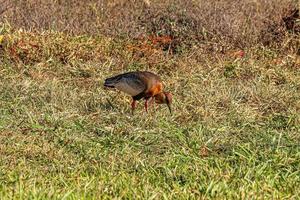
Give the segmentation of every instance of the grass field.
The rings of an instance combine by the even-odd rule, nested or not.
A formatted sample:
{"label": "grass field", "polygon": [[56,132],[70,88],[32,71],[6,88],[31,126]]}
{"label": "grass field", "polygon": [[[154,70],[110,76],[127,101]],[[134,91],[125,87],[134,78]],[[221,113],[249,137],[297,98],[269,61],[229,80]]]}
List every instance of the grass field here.
{"label": "grass field", "polygon": [[[1,169],[1,196],[8,199],[15,198],[51,199],[107,198],[118,197],[122,198],[161,199],[179,198],[259,198],[290,199],[299,197],[300,177],[300,128],[299,124],[300,92],[300,76],[299,65],[293,57],[266,49],[246,50],[245,57],[237,58],[227,55],[220,57],[210,57],[195,50],[193,54],[183,53],[179,56],[157,55],[155,66],[149,64],[153,56],[136,60],[121,41],[116,42],[107,38],[74,37],[58,33],[39,33],[16,32],[5,36],[1,72],[0,98],[1,114],[0,121],[1,135],[0,139]],[[151,107],[148,114],[144,113],[141,102],[134,117],[130,113],[130,98],[126,95],[104,90],[102,86],[104,78],[118,72],[145,69],[159,73],[164,79],[167,90],[172,91],[174,95],[173,116],[168,113],[167,107],[161,106]],[[86,54],[93,48],[95,55]],[[13,47],[16,53],[11,54]]]}
{"label": "grass field", "polygon": [[[285,38],[279,46],[250,45],[244,48],[233,47],[227,50],[213,51],[201,46],[177,46],[176,52],[150,42],[170,39],[168,38],[136,39],[104,35],[74,34],[55,31],[27,30],[14,29],[8,24],[2,24],[0,34],[0,199],[300,199],[300,77],[299,36]],[[130,104],[131,98],[125,94],[103,89],[103,82],[105,78],[118,73],[135,70],[149,70],[159,74],[164,81],[166,90],[173,93],[174,99],[172,116],[165,105],[151,105],[148,113],[144,113],[143,102],[139,102],[135,115],[131,115]],[[244,56],[238,56],[242,49]]]}

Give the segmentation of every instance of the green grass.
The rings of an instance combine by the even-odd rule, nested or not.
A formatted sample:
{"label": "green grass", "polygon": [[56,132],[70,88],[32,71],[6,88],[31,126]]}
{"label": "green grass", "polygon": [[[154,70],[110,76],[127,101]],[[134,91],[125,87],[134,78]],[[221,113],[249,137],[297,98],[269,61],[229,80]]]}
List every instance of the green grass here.
{"label": "green grass", "polygon": [[[290,55],[269,49],[255,48],[246,50],[246,57],[238,60],[228,56],[203,54],[198,48],[175,55],[156,54],[148,57],[137,57],[126,49],[127,42],[109,40],[105,38],[72,37],[56,33],[32,34],[15,32],[7,35],[2,50],[0,77],[0,199],[111,199],[115,198],[138,199],[298,199],[300,184],[300,78],[299,65]],[[143,103],[139,102],[137,111],[133,117],[130,111],[130,98],[122,93],[104,90],[102,84],[106,76],[135,69],[146,69],[159,73],[165,82],[167,90],[174,94],[174,115],[170,115],[166,106],[151,106],[148,115],[143,110]],[[39,51],[29,47],[29,53],[15,43],[22,38],[26,41],[37,42]],[[11,54],[10,47],[16,48],[17,54]],[[275,63],[274,59],[279,59],[280,63]]]}

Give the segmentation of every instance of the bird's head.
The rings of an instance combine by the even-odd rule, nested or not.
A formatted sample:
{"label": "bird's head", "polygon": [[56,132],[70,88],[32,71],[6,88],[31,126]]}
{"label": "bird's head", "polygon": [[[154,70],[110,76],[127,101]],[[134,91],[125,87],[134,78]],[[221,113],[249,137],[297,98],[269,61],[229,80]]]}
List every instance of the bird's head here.
{"label": "bird's head", "polygon": [[172,94],[169,92],[162,92],[158,94],[155,97],[155,102],[158,104],[167,104],[167,105],[169,109],[170,113],[172,113],[171,105],[172,103]]}

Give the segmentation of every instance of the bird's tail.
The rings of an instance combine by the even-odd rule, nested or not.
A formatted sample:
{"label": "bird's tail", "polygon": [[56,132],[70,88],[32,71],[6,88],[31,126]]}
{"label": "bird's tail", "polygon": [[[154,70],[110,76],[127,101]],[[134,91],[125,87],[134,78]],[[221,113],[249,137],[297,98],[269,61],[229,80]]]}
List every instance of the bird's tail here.
{"label": "bird's tail", "polygon": [[116,76],[114,77],[113,77],[105,79],[104,86],[105,87],[107,87],[114,88],[117,83],[119,82],[121,77]]}

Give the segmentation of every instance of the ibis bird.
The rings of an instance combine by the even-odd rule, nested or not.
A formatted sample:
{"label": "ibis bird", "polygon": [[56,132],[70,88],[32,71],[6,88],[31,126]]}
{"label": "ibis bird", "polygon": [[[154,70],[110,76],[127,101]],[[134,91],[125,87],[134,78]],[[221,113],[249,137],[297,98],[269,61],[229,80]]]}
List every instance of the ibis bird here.
{"label": "ibis bird", "polygon": [[144,71],[136,71],[132,72],[129,72],[121,74],[105,79],[104,87],[111,88],[115,88],[123,92],[132,96],[132,101],[131,105],[132,111],[133,114],[136,107],[137,101],[141,99],[145,99],[145,104],[144,104],[146,112],[148,112],[148,101],[151,100],[151,103],[154,99],[157,104],[167,104],[167,105],[171,114],[172,112],[171,106],[172,100],[172,93],[163,91],[163,84],[160,77],[152,72]]}

